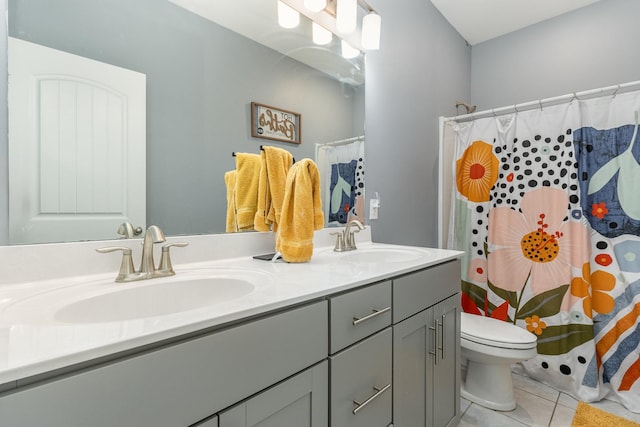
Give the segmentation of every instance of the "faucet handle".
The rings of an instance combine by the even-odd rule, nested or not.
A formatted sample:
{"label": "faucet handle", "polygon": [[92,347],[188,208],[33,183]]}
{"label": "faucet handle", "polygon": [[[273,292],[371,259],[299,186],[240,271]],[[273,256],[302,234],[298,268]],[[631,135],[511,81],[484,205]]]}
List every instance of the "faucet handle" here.
{"label": "faucet handle", "polygon": [[132,275],[136,273],[135,270],[132,259],[132,252],[131,248],[125,247],[104,247],[102,248],[97,248],[96,251],[100,253],[108,253],[116,251],[122,251],[123,255],[118,275],[115,280],[117,282],[123,282]]}
{"label": "faucet handle", "polygon": [[175,274],[175,271],[173,269],[171,260],[170,255],[170,248],[175,246],[176,247],[184,247],[189,245],[185,242],[176,242],[174,243],[168,243],[162,246],[162,250],[160,262],[157,273],[164,275],[170,276]]}
{"label": "faucet handle", "polygon": [[345,242],[343,232],[337,232],[333,233],[330,233],[330,235],[334,235],[337,236],[335,245],[334,250],[336,252],[341,252],[345,250]]}

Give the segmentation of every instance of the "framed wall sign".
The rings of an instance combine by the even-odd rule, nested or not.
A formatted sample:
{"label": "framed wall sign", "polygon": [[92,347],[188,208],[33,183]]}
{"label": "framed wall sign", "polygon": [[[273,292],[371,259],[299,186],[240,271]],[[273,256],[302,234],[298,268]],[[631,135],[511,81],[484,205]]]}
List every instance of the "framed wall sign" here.
{"label": "framed wall sign", "polygon": [[266,105],[254,102],[251,102],[251,135],[254,137],[299,144],[301,143],[301,114]]}

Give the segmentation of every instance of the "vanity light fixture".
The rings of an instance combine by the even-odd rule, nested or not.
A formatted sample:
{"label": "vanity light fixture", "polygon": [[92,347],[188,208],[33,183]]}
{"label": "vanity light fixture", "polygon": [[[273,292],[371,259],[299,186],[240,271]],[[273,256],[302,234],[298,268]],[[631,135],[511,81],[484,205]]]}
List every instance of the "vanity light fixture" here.
{"label": "vanity light fixture", "polygon": [[317,45],[325,45],[329,44],[332,40],[332,34],[331,32],[315,22],[312,22],[312,36],[313,42]]}
{"label": "vanity light fixture", "polygon": [[351,34],[357,29],[357,12],[358,0],[338,0],[336,8],[336,25],[339,32],[343,34]]}
{"label": "vanity light fixture", "polygon": [[[278,23],[285,28],[294,28],[300,24],[300,14],[305,15],[312,23],[312,37],[314,44],[325,46],[331,44],[334,34],[344,41],[342,45],[342,56],[346,58],[354,58],[364,51],[378,50],[380,46],[381,28],[381,16],[364,0],[277,0],[278,8]],[[362,17],[362,23],[359,22],[359,17]]]}
{"label": "vanity light fixture", "polygon": [[361,33],[362,41],[362,47],[367,50],[378,50],[380,46],[381,22],[381,18],[379,14],[372,10],[363,18],[362,27],[362,35]]}
{"label": "vanity light fixture", "polygon": [[346,59],[351,59],[357,57],[360,53],[360,51],[352,46],[347,42],[343,39],[341,42],[341,52],[342,56]]}
{"label": "vanity light fixture", "polygon": [[304,7],[308,10],[312,12],[319,12],[326,8],[327,4],[327,0],[304,0]]}
{"label": "vanity light fixture", "polygon": [[282,27],[287,29],[291,29],[297,27],[300,22],[300,13],[291,7],[280,0],[277,0],[277,6],[278,24]]}

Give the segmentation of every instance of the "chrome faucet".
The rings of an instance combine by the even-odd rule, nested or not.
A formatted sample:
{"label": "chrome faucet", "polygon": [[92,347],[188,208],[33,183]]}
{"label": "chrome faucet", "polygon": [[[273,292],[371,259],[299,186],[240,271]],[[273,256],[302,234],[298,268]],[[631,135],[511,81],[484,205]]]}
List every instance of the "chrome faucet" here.
{"label": "chrome faucet", "polygon": [[[360,221],[356,220],[351,220],[347,225],[343,232],[331,233],[331,235],[336,235],[337,237],[335,246],[334,251],[338,252],[349,251],[357,249],[355,242],[355,233],[365,229],[364,225]],[[356,226],[358,228],[352,231],[352,226]]]}
{"label": "chrome faucet", "polygon": [[158,226],[152,225],[146,230],[142,244],[142,252],[140,268],[137,272],[133,265],[131,248],[125,247],[107,247],[95,249],[101,253],[105,253],[117,251],[123,251],[123,256],[118,276],[115,281],[118,282],[128,282],[175,275],[172,265],[169,252],[170,248],[174,246],[183,247],[188,245],[188,243],[177,242],[163,245],[162,250],[162,255],[158,269],[156,269],[153,254],[154,243],[161,243],[166,241],[165,235]]}

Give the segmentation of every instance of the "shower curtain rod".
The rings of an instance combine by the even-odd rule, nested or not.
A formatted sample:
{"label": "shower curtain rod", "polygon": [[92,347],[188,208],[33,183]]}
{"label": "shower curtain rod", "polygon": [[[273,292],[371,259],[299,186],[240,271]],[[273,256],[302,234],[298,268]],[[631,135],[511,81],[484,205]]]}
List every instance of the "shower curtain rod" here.
{"label": "shower curtain rod", "polygon": [[515,112],[519,112],[552,105],[556,105],[572,101],[575,99],[595,97],[600,95],[607,94],[614,95],[618,93],[622,93],[640,88],[640,80],[636,81],[589,90],[562,95],[519,104],[492,109],[451,117],[443,118],[444,122],[451,121],[456,121],[461,122]]}
{"label": "shower curtain rod", "polygon": [[364,139],[364,135],[359,136],[335,141],[324,143],[315,143],[316,147],[327,146],[332,146],[345,144],[363,139]]}

